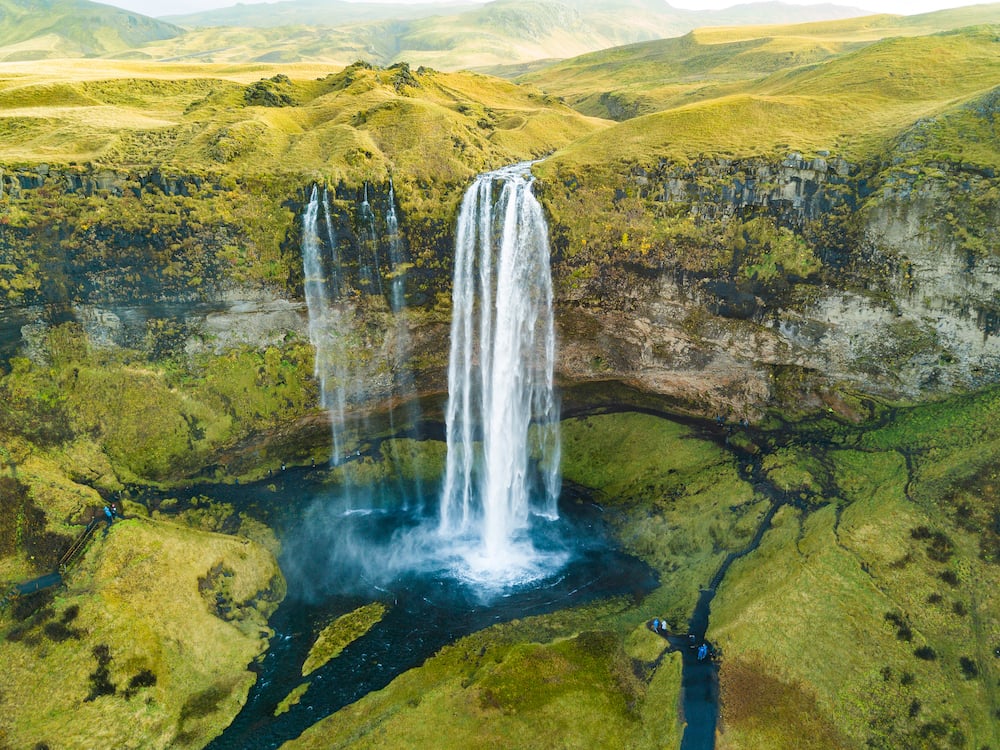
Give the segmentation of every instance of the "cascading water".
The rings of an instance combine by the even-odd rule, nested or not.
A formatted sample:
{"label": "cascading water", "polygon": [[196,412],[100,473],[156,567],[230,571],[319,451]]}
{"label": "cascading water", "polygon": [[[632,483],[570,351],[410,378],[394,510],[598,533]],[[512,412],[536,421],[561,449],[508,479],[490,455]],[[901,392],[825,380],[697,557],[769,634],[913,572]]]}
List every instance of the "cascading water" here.
{"label": "cascading water", "polygon": [[442,537],[467,541],[470,545],[463,555],[471,576],[488,580],[518,579],[538,566],[540,562],[527,534],[532,514],[555,519],[559,480],[558,406],[553,391],[555,344],[547,226],[540,205],[534,196],[528,164],[519,164],[479,176],[464,196],[457,224],[447,413],[447,464],[440,506],[439,526]]}
{"label": "cascading water", "polygon": [[[334,304],[341,292],[340,266],[326,193],[320,198],[319,189],[314,185],[302,221],[302,247],[305,295],[308,313],[308,329],[310,341],[315,349],[314,374],[319,384],[321,405],[330,415],[333,447],[331,463],[337,464],[343,456],[341,432],[344,422],[346,389],[349,379],[344,369],[344,322],[347,316]],[[324,259],[324,234],[329,250],[329,259]],[[321,222],[325,229],[321,235]]]}
{"label": "cascading water", "polygon": [[388,209],[386,215],[386,230],[392,274],[390,288],[390,304],[392,311],[398,313],[403,307],[405,303],[405,276],[403,272],[403,263],[404,259],[403,246],[399,233],[399,226],[395,206],[394,186],[391,179],[389,185]]}
{"label": "cascading water", "polygon": [[328,191],[324,188],[322,203],[323,219],[326,230],[326,240],[330,249],[331,263],[331,268],[328,280],[328,289],[332,299],[337,299],[341,296],[343,279],[343,270],[340,256],[336,249],[337,245],[330,212]]}
{"label": "cascading water", "polygon": [[[546,226],[525,164],[480,176],[464,198],[458,223],[447,428],[448,452],[445,487],[439,503],[408,503],[403,487],[382,503],[374,502],[374,483],[347,489],[338,481],[327,485],[326,473],[294,468],[265,483],[221,488],[220,501],[274,510],[282,543],[281,564],[290,592],[271,621],[277,633],[259,668],[260,676],[237,720],[210,745],[215,750],[251,747],[274,748],[297,736],[317,720],[380,688],[458,638],[497,623],[614,595],[645,596],[657,583],[645,565],[612,549],[595,505],[575,502],[563,518],[556,515],[559,457],[558,410],[551,386],[555,348]],[[303,219],[304,261],[311,332],[319,362],[346,359],[346,343],[325,360],[318,352],[344,338],[324,337],[339,322],[330,316],[352,310],[347,301],[363,291],[337,272],[336,258],[321,254],[318,193],[314,191]],[[302,695],[302,666],[314,639],[307,636],[366,601],[384,602],[386,617],[309,677],[308,690]],[[393,272],[400,270],[391,245],[395,224],[394,206],[386,219]],[[337,247],[327,221],[327,244]],[[283,700],[288,710],[273,710]],[[296,701],[284,701],[295,690]]]}
{"label": "cascading water", "polygon": [[[362,488],[344,486],[345,514],[405,512],[418,514],[395,529],[390,544],[365,540],[343,525],[329,527],[337,537],[329,564],[340,569],[359,565],[364,579],[387,581],[407,571],[434,570],[473,583],[482,591],[534,581],[559,569],[568,559],[557,525],[541,520],[556,521],[559,486],[559,411],[553,391],[555,344],[547,228],[539,202],[534,198],[529,165],[517,165],[480,176],[465,194],[457,224],[448,407],[446,412],[447,456],[442,492],[435,508],[426,502],[420,481],[374,482]],[[303,219],[303,254],[311,340],[316,348],[316,374],[333,424],[334,465],[344,456],[340,434],[346,405],[364,402],[367,371],[350,347],[358,347],[350,282],[341,276],[327,203],[314,189]],[[405,264],[391,183],[383,242],[391,267],[388,303],[394,319],[395,383],[387,403],[389,435],[396,434],[397,409],[404,408],[407,426],[418,425],[420,415],[412,375],[406,364],[410,343],[403,279]],[[358,209],[359,243],[371,245],[368,257],[377,258],[375,220],[366,194]],[[409,456],[396,454],[397,440],[380,446],[381,457],[402,465]],[[351,423],[361,436],[375,435],[364,413]],[[376,284],[366,282],[364,268],[358,268],[360,285],[374,298]],[[347,362],[361,363],[358,372],[347,371]],[[325,517],[332,508],[317,506],[315,513]],[[332,249],[328,258],[321,253],[324,243]]]}
{"label": "cascading water", "polygon": [[[406,288],[405,248],[400,233],[395,201],[394,185],[390,178],[389,185],[388,204],[385,221],[390,268],[389,305],[394,315],[395,325],[396,376],[395,395],[402,406],[405,423],[413,427],[420,421],[421,411],[413,374],[409,363],[412,347],[405,296]],[[392,432],[396,432],[396,406],[390,403],[389,414]],[[416,484],[417,496],[423,495],[422,483],[418,480]],[[402,458],[394,453],[393,458],[398,461]]]}
{"label": "cascading water", "polygon": [[360,246],[361,257],[359,261],[361,271],[360,280],[366,286],[369,293],[383,294],[381,267],[378,251],[378,234],[376,228],[375,215],[368,198],[368,186],[367,181],[364,186],[363,199],[358,210],[358,235]]}

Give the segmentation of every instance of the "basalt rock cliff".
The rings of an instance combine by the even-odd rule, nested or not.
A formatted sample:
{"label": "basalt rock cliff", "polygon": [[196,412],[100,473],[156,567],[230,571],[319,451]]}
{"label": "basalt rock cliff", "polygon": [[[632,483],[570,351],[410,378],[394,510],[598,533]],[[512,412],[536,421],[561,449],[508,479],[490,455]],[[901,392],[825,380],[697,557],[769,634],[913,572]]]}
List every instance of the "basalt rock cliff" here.
{"label": "basalt rock cliff", "polygon": [[[560,339],[559,374],[564,383],[613,379],[669,396],[695,411],[755,414],[770,405],[812,403],[850,410],[842,392],[913,398],[994,382],[1000,369],[1000,258],[997,254],[998,182],[994,174],[959,163],[935,164],[914,170],[894,165],[890,154],[882,164],[857,165],[825,154],[808,159],[791,153],[781,160],[707,158],[688,164],[634,165],[598,190],[542,172],[538,191],[551,216]],[[4,213],[0,220],[0,327],[5,358],[21,353],[45,362],[46,333],[62,323],[76,322],[96,347],[126,347],[156,358],[219,354],[233,348],[278,346],[307,336],[300,256],[302,213],[310,185],[189,175],[41,166],[3,170]],[[372,380],[372,399],[386,396],[399,369],[416,363],[418,389],[438,393],[444,388],[453,217],[400,213],[400,233],[407,259],[401,268],[379,267],[381,275],[405,274],[412,352],[394,352],[387,306],[354,275],[355,297],[372,331],[358,346],[373,347],[391,372]],[[330,185],[335,228],[344,258],[363,258],[366,242],[385,242],[389,184]],[[668,217],[677,231],[659,236],[627,232],[655,217]],[[375,239],[364,239],[359,214],[363,195],[369,197],[376,218]],[[591,212],[594,195],[607,198]]]}

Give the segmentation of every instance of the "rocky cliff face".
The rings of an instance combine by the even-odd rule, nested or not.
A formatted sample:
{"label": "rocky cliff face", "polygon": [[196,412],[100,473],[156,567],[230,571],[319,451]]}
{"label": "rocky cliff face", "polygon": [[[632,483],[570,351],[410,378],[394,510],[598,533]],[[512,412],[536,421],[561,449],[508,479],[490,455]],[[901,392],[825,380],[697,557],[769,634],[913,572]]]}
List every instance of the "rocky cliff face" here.
{"label": "rocky cliff face", "polygon": [[919,171],[862,169],[841,159],[804,159],[794,154],[781,162],[717,160],[682,168],[661,165],[655,170],[634,169],[631,180],[651,211],[681,212],[705,227],[746,224],[747,218],[765,216],[804,239],[820,262],[802,279],[782,268],[767,282],[740,270],[737,251],[710,272],[685,269],[683,256],[671,263],[617,264],[572,293],[562,316],[562,372],[567,379],[614,378],[675,397],[698,408],[747,413],[776,401],[839,403],[838,389],[910,398],[995,382],[1000,372],[997,302],[1000,286],[1000,254],[993,228],[1000,219],[1000,202],[980,201],[977,214],[967,209],[972,199],[995,187],[991,176],[956,167]]}
{"label": "rocky cliff face", "polygon": [[[615,195],[635,195],[650,217],[666,212],[700,228],[700,247],[709,247],[715,260],[699,267],[683,254],[619,258],[611,247],[582,284],[570,283],[575,261],[557,256],[560,374],[565,382],[614,379],[670,396],[698,411],[751,414],[771,403],[835,403],[839,388],[904,398],[995,382],[1000,370],[1000,258],[992,228],[1000,224],[997,203],[973,199],[994,188],[994,177],[953,168],[907,172],[891,166],[867,169],[827,155],[807,160],[793,154],[782,160],[717,160],[633,169]],[[0,307],[0,337],[5,356],[20,350],[43,362],[47,332],[62,322],[76,321],[97,347],[128,347],[155,357],[217,355],[233,348],[278,346],[308,337],[298,249],[306,187],[275,199],[272,186],[225,185],[203,178],[39,168],[2,174],[6,213],[0,220],[0,277],[7,273],[6,303]],[[371,395],[388,397],[401,370],[417,371],[419,389],[438,392],[444,387],[451,236],[448,228],[425,216],[402,217],[409,299],[407,334],[411,352],[394,352],[391,316],[383,305],[361,304],[369,331],[358,339],[359,359],[372,363]],[[366,251],[376,259],[385,230],[389,185],[339,186],[330,192],[334,223],[350,273],[361,275]],[[233,206],[263,200],[278,208],[269,216],[255,218],[272,236],[254,235]],[[108,213],[130,211],[127,221]]]}
{"label": "rocky cliff face", "polygon": [[[218,177],[41,166],[0,172],[0,368],[14,355],[24,355],[37,364],[49,364],[52,333],[68,322],[97,350],[130,350],[153,362],[171,359],[200,372],[207,358],[238,350],[280,348],[308,341],[308,315],[303,295],[302,218],[312,185],[238,182]],[[440,389],[447,355],[447,311],[437,313],[438,295],[450,287],[450,237],[435,217],[424,217],[389,230],[390,184],[331,185],[326,200],[330,226],[323,230],[325,252],[339,255],[338,268],[353,291],[341,301],[356,328],[348,334],[353,348],[348,354],[357,365],[371,403],[391,397],[406,359],[408,379],[418,370],[430,390]],[[410,309],[404,328],[393,321],[389,297],[393,279],[403,275]],[[410,345],[405,352],[397,343],[402,339]]]}

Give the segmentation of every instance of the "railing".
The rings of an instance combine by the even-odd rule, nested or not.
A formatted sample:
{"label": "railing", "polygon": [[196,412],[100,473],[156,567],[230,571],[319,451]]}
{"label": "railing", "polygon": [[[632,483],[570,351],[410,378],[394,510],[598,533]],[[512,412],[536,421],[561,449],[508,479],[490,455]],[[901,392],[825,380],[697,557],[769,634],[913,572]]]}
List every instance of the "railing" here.
{"label": "railing", "polygon": [[58,569],[61,573],[81,554],[90,538],[93,534],[100,522],[100,518],[93,518],[88,524],[84,531],[80,534],[59,560]]}

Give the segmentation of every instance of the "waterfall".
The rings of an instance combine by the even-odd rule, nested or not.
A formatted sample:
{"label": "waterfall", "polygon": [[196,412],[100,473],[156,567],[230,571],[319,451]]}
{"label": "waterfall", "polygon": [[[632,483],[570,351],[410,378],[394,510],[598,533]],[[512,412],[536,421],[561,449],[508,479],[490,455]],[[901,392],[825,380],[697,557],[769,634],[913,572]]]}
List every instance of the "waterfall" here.
{"label": "waterfall", "polygon": [[368,293],[383,295],[381,267],[378,251],[378,233],[376,227],[375,215],[368,198],[368,182],[364,186],[363,199],[358,209],[358,224],[360,280]]}
{"label": "waterfall", "polygon": [[[365,408],[345,425],[347,406],[357,406],[370,399],[372,386],[377,383],[386,395],[389,386],[393,390],[386,398],[390,435],[397,431],[397,411],[402,403],[405,425],[412,428],[420,421],[420,408],[413,376],[408,364],[412,347],[405,300],[406,250],[400,234],[393,187],[390,180],[385,236],[380,236],[374,208],[369,199],[369,185],[365,183],[356,214],[358,267],[342,262],[338,248],[346,239],[335,231],[330,196],[326,190],[314,185],[302,216],[302,248],[305,294],[309,317],[309,336],[315,350],[314,374],[319,385],[321,405],[329,413],[333,435],[332,464],[340,464],[357,439],[384,430],[384,426],[373,428]],[[386,275],[392,323],[385,331],[387,342],[374,342],[366,338],[362,317],[379,315],[377,298],[384,297],[379,247],[387,248],[389,264]],[[377,380],[385,375],[377,369],[385,365],[385,359],[367,359],[358,352],[373,345],[392,356],[393,381]],[[358,312],[358,301],[362,295],[369,297],[363,304],[367,311]],[[403,460],[394,453],[393,460]]]}
{"label": "waterfall", "polygon": [[[351,317],[335,305],[341,291],[340,262],[336,250],[335,236],[330,216],[326,190],[321,199],[318,188],[314,186],[302,219],[302,248],[305,298],[307,305],[309,338],[315,350],[314,375],[319,385],[321,406],[330,414],[332,437],[332,463],[337,464],[344,455],[341,434],[344,421],[346,394],[349,377],[345,370],[344,341],[345,323]],[[324,234],[330,257],[324,258]],[[324,230],[321,235],[321,222]]]}
{"label": "waterfall", "polygon": [[439,532],[446,537],[471,538],[478,546],[468,561],[471,567],[489,575],[523,565],[532,550],[526,537],[532,514],[555,518],[559,484],[558,406],[553,391],[555,344],[547,225],[540,205],[533,194],[529,165],[521,164],[480,175],[464,195],[457,223],[446,424],[447,438],[446,470],[440,505]]}
{"label": "waterfall", "polygon": [[399,234],[399,226],[395,206],[394,186],[391,179],[389,185],[388,210],[386,216],[386,227],[389,249],[391,273],[390,298],[390,304],[392,311],[398,313],[403,307],[405,303],[405,270],[402,265],[404,260],[403,244]]}
{"label": "waterfall", "polygon": [[328,191],[324,188],[322,204],[323,218],[326,230],[326,237],[331,257],[331,269],[328,286],[332,299],[337,299],[341,296],[343,280],[343,270],[340,256],[337,250],[337,244],[330,212]]}

